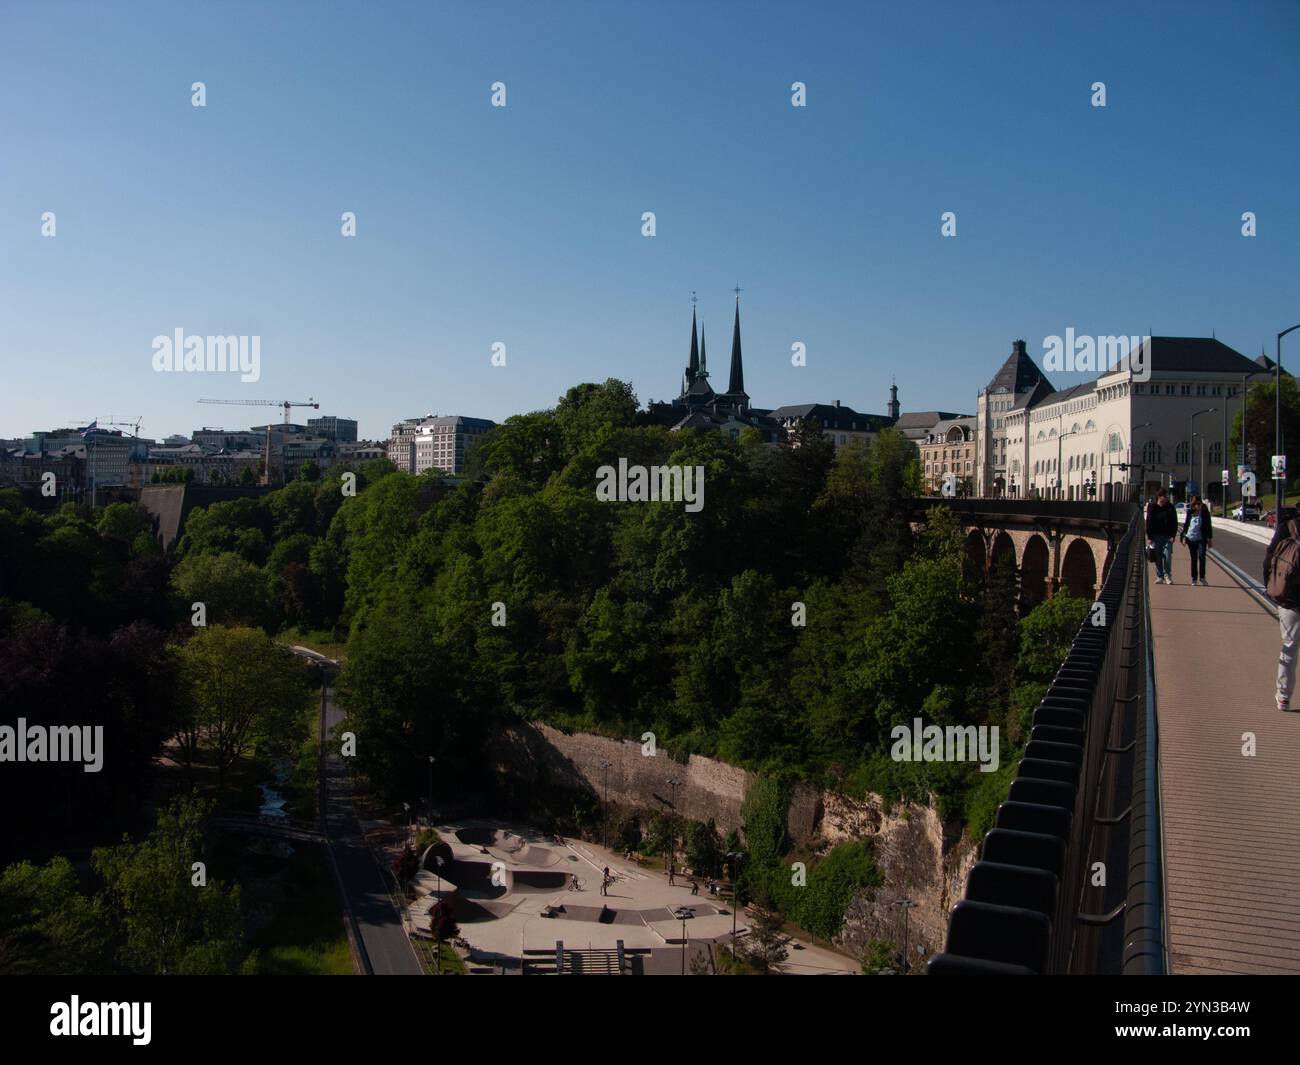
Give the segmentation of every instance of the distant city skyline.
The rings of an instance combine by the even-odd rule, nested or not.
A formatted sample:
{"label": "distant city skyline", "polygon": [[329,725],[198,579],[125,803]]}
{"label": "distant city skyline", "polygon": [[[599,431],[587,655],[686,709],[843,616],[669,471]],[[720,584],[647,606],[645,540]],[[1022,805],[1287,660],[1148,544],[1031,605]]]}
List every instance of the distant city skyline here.
{"label": "distant city skyline", "polygon": [[[431,413],[494,419],[550,406],[576,382],[629,379],[643,404],[677,395],[689,342],[692,291],[716,359],[725,359],[735,286],[742,288],[747,389],[757,407],[840,401],[864,413],[883,414],[895,379],[903,410],[973,411],[975,394],[1018,337],[1041,364],[1044,338],[1065,333],[1212,336],[1252,358],[1299,318],[1294,116],[1300,107],[1300,10],[1291,4],[1092,5],[1078,12],[1021,5],[602,7],[581,4],[446,6],[309,4],[227,11],[148,3],[108,8],[55,2],[8,5],[0,16],[0,92],[24,104],[0,112],[0,294],[0,438],[107,419],[135,422],[149,438],[259,424],[259,409],[200,407],[198,399],[316,400],[319,414],[358,419],[360,438],[385,438],[394,422]],[[192,336],[260,336],[259,378],[153,371],[151,340],[179,329]],[[341,236],[343,212],[355,212],[357,237]],[[1258,236],[1242,236],[1242,213],[1255,214]],[[793,83],[806,84],[806,107],[791,106]],[[492,107],[493,84],[505,83],[508,106]],[[955,213],[957,236],[941,236],[941,217]],[[1106,83],[1106,107],[1092,106],[1094,82]],[[807,366],[791,366],[793,344],[806,345]],[[191,106],[193,83],[205,84],[206,107]],[[1092,375],[1050,374],[1059,389]],[[656,236],[642,236],[644,212],[655,212]],[[493,345],[505,344],[506,366],[492,366]],[[54,214],[56,236],[41,235],[45,213]]]}

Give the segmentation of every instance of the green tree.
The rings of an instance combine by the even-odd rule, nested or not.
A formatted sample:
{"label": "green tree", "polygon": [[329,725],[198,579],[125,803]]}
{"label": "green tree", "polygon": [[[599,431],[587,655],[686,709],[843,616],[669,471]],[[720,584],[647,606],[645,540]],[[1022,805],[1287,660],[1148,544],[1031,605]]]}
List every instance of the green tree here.
{"label": "green tree", "polygon": [[144,840],[135,844],[127,838],[117,846],[95,849],[92,863],[105,883],[109,909],[120,929],[120,963],[132,973],[156,975],[211,975],[237,973],[244,957],[238,885],[230,888],[210,877],[204,886],[196,885],[194,863],[204,861],[203,822],[212,809],[194,795],[177,800],[159,814],[157,828]]}
{"label": "green tree", "polygon": [[214,624],[235,625],[261,625],[269,618],[266,576],[261,568],[232,552],[215,554],[199,554],[183,558],[172,571],[171,586],[182,610],[188,614],[195,602],[205,604],[207,621]]}
{"label": "green tree", "polygon": [[70,861],[58,856],[41,867],[25,861],[7,867],[0,876],[0,975],[73,975],[107,971],[112,953],[104,902],[98,897],[84,897],[78,890],[77,879]]}
{"label": "green tree", "polygon": [[182,761],[191,774],[201,751],[211,756],[218,771],[218,788],[224,788],[228,772],[238,759],[257,748],[281,753],[293,749],[305,734],[305,712],[311,704],[309,669],[288,651],[272,642],[264,633],[250,628],[207,626],[180,648],[180,673],[185,715],[178,737]]}

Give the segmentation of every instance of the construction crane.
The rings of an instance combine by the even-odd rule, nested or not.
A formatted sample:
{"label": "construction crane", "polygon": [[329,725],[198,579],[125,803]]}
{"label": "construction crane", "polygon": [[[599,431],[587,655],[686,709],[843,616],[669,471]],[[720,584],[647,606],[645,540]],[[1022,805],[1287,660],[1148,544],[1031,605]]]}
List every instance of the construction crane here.
{"label": "construction crane", "polygon": [[129,427],[133,429],[132,436],[138,438],[140,429],[142,422],[142,417],[138,417],[134,422],[110,420],[100,424],[105,424],[120,427]]}
{"label": "construction crane", "polygon": [[290,413],[292,407],[308,407],[319,410],[320,405],[311,398],[307,401],[291,401],[287,400],[277,401],[258,399],[204,399],[197,402],[205,404],[271,406],[282,407],[285,425],[290,424]]}
{"label": "construction crane", "polygon": [[[319,410],[320,404],[310,397],[307,401],[273,401],[257,399],[232,400],[226,399],[199,399],[199,403],[210,404],[268,406],[278,406],[283,408],[285,427],[290,424],[291,407],[308,407]],[[271,431],[274,427],[268,423],[267,429],[263,484],[270,486],[272,482],[272,446]],[[284,482],[284,443],[281,447],[280,480]]]}

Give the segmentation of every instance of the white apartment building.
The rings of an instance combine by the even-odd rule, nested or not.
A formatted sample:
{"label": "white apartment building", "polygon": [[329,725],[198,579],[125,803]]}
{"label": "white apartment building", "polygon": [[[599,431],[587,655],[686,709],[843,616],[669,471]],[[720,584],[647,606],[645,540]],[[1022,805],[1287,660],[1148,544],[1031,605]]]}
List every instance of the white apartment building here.
{"label": "white apartment building", "polygon": [[463,472],[467,452],[470,446],[496,424],[490,420],[458,416],[430,417],[420,424],[414,437],[413,450],[414,473],[421,474],[430,469],[436,468],[450,474],[457,475]]}

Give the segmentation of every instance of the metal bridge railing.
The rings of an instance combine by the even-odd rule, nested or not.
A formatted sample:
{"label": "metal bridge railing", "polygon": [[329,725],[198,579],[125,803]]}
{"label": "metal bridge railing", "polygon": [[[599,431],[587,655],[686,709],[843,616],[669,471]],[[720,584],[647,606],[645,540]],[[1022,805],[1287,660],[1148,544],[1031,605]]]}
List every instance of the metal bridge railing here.
{"label": "metal bridge railing", "polygon": [[1095,625],[1096,608],[1084,621],[1065,660],[1033,716],[1032,731],[1006,802],[1002,803],[967,882],[965,896],[952,910],[945,951],[929,959],[930,974],[1159,973],[1165,971],[1157,740],[1142,516],[1136,513],[1116,548],[1099,598],[1107,623]]}

